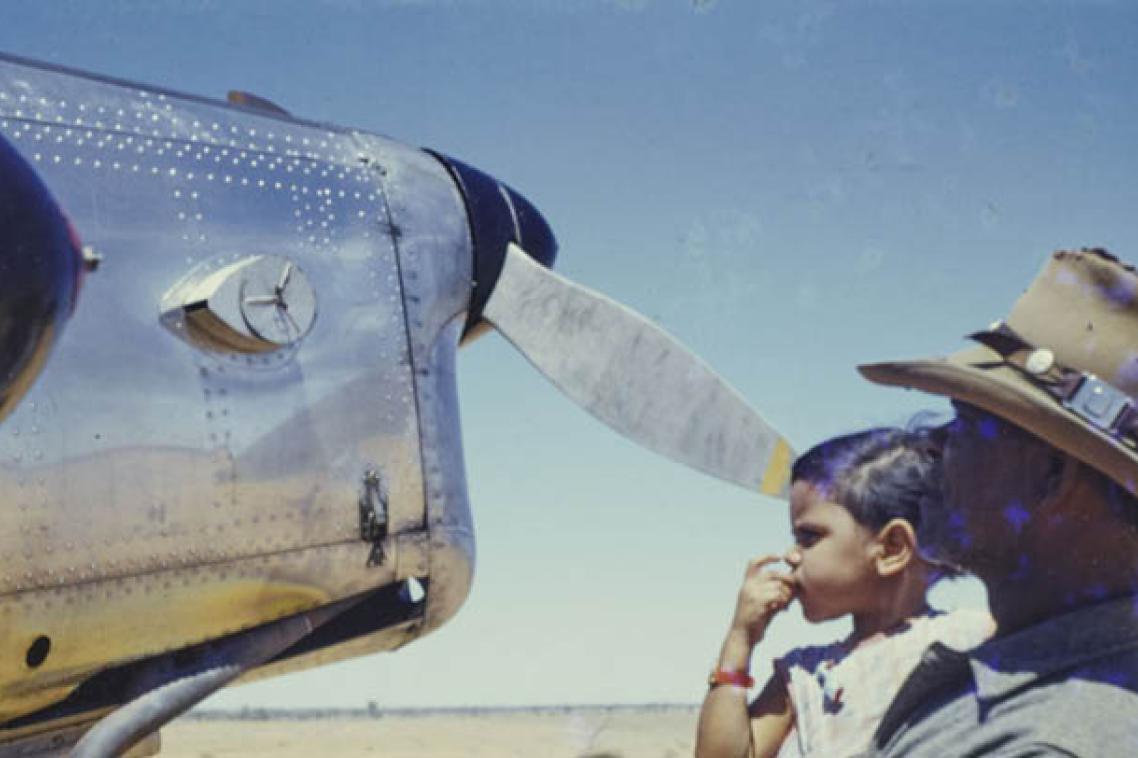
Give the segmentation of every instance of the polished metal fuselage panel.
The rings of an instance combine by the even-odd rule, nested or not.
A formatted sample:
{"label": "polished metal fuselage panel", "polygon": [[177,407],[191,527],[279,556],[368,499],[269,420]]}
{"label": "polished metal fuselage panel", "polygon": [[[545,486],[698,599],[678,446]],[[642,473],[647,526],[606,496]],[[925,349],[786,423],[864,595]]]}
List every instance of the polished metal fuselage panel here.
{"label": "polished metal fuselage panel", "polygon": [[[77,306],[40,380],[0,430],[0,720],[56,700],[99,668],[197,643],[410,576],[430,580],[423,624],[344,647],[344,655],[395,646],[452,616],[467,593],[474,558],[452,373],[459,321],[470,293],[470,243],[461,197],[443,167],[431,156],[386,139],[0,58],[0,133],[34,165],[102,263],[85,281]],[[186,276],[203,275],[255,254],[277,256],[302,268],[316,295],[316,321],[304,339],[274,352],[253,355],[203,349],[160,322],[163,294]],[[360,539],[358,503],[365,475],[373,470],[380,474],[389,519],[384,561],[369,566],[370,546]],[[28,668],[24,652],[40,635],[51,639],[51,652],[39,668]],[[336,655],[326,651],[277,668],[300,668]]]}

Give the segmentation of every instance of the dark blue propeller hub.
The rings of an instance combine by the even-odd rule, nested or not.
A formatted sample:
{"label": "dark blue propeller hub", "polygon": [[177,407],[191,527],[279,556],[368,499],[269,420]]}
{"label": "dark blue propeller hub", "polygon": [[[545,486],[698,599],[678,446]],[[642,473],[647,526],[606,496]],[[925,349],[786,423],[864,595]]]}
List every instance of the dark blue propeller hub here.
{"label": "dark blue propeller hub", "polygon": [[0,419],[4,418],[18,403],[37,377],[64,322],[73,310],[83,269],[82,255],[76,238],[64,214],[34,170],[9,143],[0,136]]}
{"label": "dark blue propeller hub", "polygon": [[465,328],[467,334],[480,322],[482,312],[502,271],[508,242],[514,242],[535,260],[547,268],[552,267],[557,255],[557,242],[547,221],[527,199],[509,187],[483,172],[453,158],[428,150],[445,165],[461,191],[465,201],[474,251],[473,270],[474,274],[473,291]]}

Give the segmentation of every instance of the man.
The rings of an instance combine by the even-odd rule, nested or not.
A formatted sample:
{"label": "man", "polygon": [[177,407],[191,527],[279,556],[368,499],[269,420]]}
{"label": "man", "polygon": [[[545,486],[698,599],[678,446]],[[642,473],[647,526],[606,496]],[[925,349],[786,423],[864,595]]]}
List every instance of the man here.
{"label": "man", "polygon": [[1014,307],[1008,319],[971,336],[979,345],[944,359],[867,365],[859,368],[872,382],[916,388],[952,398],[958,416],[948,429],[944,454],[946,508],[922,514],[921,542],[933,557],[963,565],[984,581],[997,627],[995,638],[966,654],[934,644],[903,686],[878,729],[871,754],[917,756],[1121,756],[1138,754],[1138,500],[1133,496],[1138,478],[1138,273],[1101,249],[1056,253]]}

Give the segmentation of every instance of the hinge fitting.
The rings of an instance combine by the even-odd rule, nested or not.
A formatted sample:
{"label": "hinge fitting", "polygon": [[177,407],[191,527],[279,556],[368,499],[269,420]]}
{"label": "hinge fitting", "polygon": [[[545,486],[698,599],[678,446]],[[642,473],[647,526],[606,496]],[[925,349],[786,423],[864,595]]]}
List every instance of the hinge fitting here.
{"label": "hinge fitting", "polygon": [[379,474],[374,470],[368,470],[364,476],[362,492],[359,501],[360,539],[373,545],[367,561],[368,567],[382,564],[386,558],[383,543],[387,536],[388,522],[387,501]]}

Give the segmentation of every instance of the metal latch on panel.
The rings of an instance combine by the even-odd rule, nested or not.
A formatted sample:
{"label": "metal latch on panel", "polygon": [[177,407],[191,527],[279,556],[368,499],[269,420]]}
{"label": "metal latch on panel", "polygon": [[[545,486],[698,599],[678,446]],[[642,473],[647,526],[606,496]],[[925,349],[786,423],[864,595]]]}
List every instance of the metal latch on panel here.
{"label": "metal latch on panel", "polygon": [[382,564],[385,558],[383,543],[387,536],[388,521],[387,500],[379,474],[373,470],[368,470],[364,476],[363,487],[359,502],[360,535],[361,539],[373,545],[367,561],[367,566],[376,566]]}
{"label": "metal latch on panel", "polygon": [[268,353],[295,345],[310,332],[316,317],[316,297],[312,286],[304,272],[293,262],[280,256],[256,254],[217,268],[192,272],[168,291],[162,300],[162,321],[172,331],[195,345],[218,351],[251,354]]}

